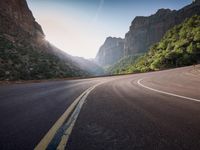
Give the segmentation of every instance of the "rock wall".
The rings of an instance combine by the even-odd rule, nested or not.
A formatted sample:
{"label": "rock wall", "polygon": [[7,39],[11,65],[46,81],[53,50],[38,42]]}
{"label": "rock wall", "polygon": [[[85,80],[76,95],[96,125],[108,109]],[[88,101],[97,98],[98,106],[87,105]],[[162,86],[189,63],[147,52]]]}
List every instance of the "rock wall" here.
{"label": "rock wall", "polygon": [[103,66],[107,66],[111,65],[121,58],[122,56],[123,58],[124,52],[124,40],[120,38],[118,38],[108,37],[105,41],[103,45],[101,46],[97,55],[95,59],[99,64]]}
{"label": "rock wall", "polygon": [[[0,32],[2,32],[5,34],[7,34],[16,38],[20,38],[24,35],[23,34],[21,35],[21,30],[25,31],[30,37],[35,38],[40,38],[40,39],[44,38],[44,34],[40,25],[36,22],[34,17],[33,17],[32,13],[29,9],[27,4],[25,0],[1,0],[0,3],[0,26],[1,24]],[[19,34],[20,36],[21,37],[18,37]]]}

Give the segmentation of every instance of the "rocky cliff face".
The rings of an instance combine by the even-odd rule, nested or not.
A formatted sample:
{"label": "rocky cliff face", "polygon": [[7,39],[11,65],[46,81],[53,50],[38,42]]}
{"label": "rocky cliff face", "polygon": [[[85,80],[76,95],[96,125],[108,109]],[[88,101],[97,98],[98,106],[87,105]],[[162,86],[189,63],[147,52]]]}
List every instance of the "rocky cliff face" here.
{"label": "rocky cliff face", "polygon": [[157,13],[148,17],[136,17],[131,24],[129,32],[125,35],[125,55],[133,55],[137,53],[146,52],[152,44],[156,43],[156,42],[160,41],[160,40],[166,32],[168,30],[174,26],[181,23],[182,22],[187,18],[188,18],[196,14],[200,14],[200,1],[198,0],[197,0],[190,5],[189,5],[177,11],[173,11],[169,9],[161,9],[156,12]]}
{"label": "rocky cliff face", "polygon": [[[167,31],[174,26],[184,21],[185,19],[197,14],[198,15],[199,14],[200,16],[200,0],[195,0],[193,3],[177,11],[176,10],[164,9],[160,9],[154,14],[150,16],[145,17],[143,16],[139,16],[137,17],[133,20],[129,30],[126,34],[124,40],[121,39],[122,43],[124,43],[119,46],[120,47],[116,46],[116,42],[113,42],[112,47],[106,39],[106,41],[100,49],[96,57],[96,61],[102,65],[104,66],[116,63],[118,60],[124,56],[133,55],[140,53],[143,53],[147,51],[151,45],[160,41],[160,40],[166,32]],[[115,41],[116,38],[113,38],[114,40]]]}
{"label": "rocky cliff face", "polygon": [[70,55],[68,55],[50,44],[49,42],[44,39],[44,34],[40,25],[36,21],[28,7],[26,0],[0,0],[0,80],[21,80],[40,79],[55,78],[75,76],[83,76],[88,75],[88,71],[83,71],[78,65],[74,64],[73,59]]}
{"label": "rocky cliff face", "polygon": [[111,65],[121,58],[122,56],[123,58],[124,52],[124,40],[120,38],[116,38],[108,37],[105,41],[103,45],[101,46],[97,55],[95,59],[99,64],[103,66],[107,66]]}
{"label": "rocky cliff face", "polygon": [[44,34],[40,25],[36,22],[34,17],[29,9],[25,0],[1,0],[0,3],[0,27],[1,25],[0,32],[2,33],[10,35],[8,36],[13,36],[14,39],[17,39],[28,36],[34,40],[40,40],[44,38]]}

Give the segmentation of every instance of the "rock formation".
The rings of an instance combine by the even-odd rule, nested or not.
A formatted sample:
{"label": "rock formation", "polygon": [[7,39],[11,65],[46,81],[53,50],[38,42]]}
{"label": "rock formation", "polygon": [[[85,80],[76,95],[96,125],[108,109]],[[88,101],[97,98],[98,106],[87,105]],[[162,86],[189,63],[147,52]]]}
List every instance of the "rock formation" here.
{"label": "rock formation", "polygon": [[122,56],[123,58],[124,50],[124,40],[120,38],[116,38],[108,37],[105,41],[103,45],[101,46],[97,55],[95,59],[99,64],[103,66],[107,66],[111,65],[121,58]]}
{"label": "rock formation", "polygon": [[38,40],[44,39],[44,34],[41,27],[36,21],[28,7],[28,6],[25,0],[1,0],[0,3],[0,23],[1,29],[0,27],[0,32],[4,34],[8,34],[8,36],[13,36],[11,37],[13,40],[16,39],[24,38],[27,36],[33,40]]}

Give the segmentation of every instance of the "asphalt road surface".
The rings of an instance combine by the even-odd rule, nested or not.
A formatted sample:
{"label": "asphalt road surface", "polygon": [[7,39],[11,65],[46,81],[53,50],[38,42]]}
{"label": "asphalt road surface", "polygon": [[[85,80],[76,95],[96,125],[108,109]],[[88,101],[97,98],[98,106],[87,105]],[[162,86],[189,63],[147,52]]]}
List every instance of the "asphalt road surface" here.
{"label": "asphalt road surface", "polygon": [[38,83],[32,83],[5,85],[0,85],[0,150],[8,150],[12,149],[23,150],[30,150],[35,148],[66,110],[72,105],[76,98],[89,88],[98,84],[88,95],[84,97],[85,100],[78,115],[72,127],[71,133],[67,141],[65,149],[74,150],[158,150],[162,149],[167,150],[200,150],[200,70],[198,65],[195,70],[192,66],[176,69],[149,73],[109,77],[61,81],[53,81]]}

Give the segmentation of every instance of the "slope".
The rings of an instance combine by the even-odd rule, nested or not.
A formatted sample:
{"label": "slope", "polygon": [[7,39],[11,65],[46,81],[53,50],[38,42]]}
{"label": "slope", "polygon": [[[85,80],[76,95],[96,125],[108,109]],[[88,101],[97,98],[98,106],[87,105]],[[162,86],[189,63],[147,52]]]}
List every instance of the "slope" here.
{"label": "slope", "polygon": [[123,71],[127,73],[138,72],[144,72],[149,71],[160,70],[169,68],[180,67],[199,63],[200,61],[200,16],[196,15],[186,20],[181,24],[176,26],[169,30],[164,36],[161,41],[151,47],[149,51],[145,54],[137,59],[135,63],[135,64],[124,67],[127,69]]}
{"label": "slope", "polygon": [[45,40],[45,36],[41,27],[35,20],[25,0],[1,0],[0,3],[0,80],[22,80],[41,79],[58,78],[76,76],[86,76],[90,74],[86,71],[84,71],[74,64],[67,54],[58,49]]}

